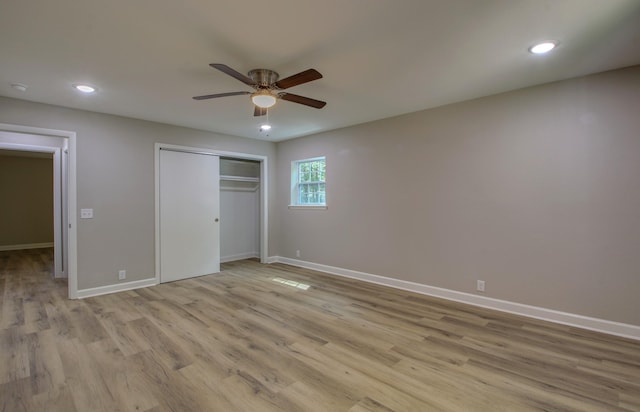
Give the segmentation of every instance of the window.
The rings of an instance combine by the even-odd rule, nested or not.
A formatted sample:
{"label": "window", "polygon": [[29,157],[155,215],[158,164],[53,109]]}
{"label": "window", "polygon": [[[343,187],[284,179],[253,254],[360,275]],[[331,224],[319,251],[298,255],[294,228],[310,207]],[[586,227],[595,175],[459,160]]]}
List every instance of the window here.
{"label": "window", "polygon": [[314,207],[326,207],[325,176],[325,157],[318,157],[320,158],[306,159],[292,162],[292,177],[291,206]]}

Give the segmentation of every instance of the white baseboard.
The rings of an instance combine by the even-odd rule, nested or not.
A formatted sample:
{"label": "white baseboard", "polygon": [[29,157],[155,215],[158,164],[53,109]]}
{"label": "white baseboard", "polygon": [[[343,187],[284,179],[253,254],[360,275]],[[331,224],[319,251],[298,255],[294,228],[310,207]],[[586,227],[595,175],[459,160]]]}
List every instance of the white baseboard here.
{"label": "white baseboard", "polygon": [[247,259],[254,258],[260,258],[260,254],[257,252],[248,252],[244,253],[226,256],[220,258],[220,262],[222,263],[234,261]]}
{"label": "white baseboard", "polygon": [[77,292],[77,298],[85,298],[130,290],[141,288],[158,285],[158,283],[155,277],[148,279],[133,281],[111,285],[104,286],[79,290]]}
{"label": "white baseboard", "polygon": [[539,307],[451,290],[362,272],[277,256],[268,258],[269,263],[282,263],[294,266],[315,270],[331,274],[418,293],[481,307],[571,326],[628,338],[640,341],[640,326],[616,322],[595,318]]}
{"label": "white baseboard", "polygon": [[38,243],[28,244],[14,245],[10,245],[0,246],[0,251],[5,251],[20,250],[31,249],[50,248],[54,247],[54,243],[52,242],[49,242],[45,243]]}
{"label": "white baseboard", "polygon": [[268,256],[265,263],[269,264],[281,262],[284,263],[286,262],[281,261],[281,259],[285,259],[278,256],[270,256],[269,258]]}

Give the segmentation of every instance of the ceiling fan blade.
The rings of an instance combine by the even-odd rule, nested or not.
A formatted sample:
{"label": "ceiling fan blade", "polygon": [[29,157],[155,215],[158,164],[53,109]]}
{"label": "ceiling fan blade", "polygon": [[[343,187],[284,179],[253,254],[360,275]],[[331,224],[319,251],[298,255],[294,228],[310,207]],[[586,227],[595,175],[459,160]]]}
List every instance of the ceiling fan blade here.
{"label": "ceiling fan blade", "polygon": [[319,109],[323,108],[327,104],[326,102],[298,95],[287,93],[280,93],[279,96],[281,99],[301,104]]}
{"label": "ceiling fan blade", "polygon": [[194,100],[202,100],[214,98],[224,97],[228,96],[245,95],[250,94],[252,93],[247,91],[244,91],[240,92],[233,92],[214,94],[198,96],[193,97]]}
{"label": "ceiling fan blade", "polygon": [[285,89],[305,83],[320,79],[324,76],[314,69],[309,69],[299,73],[288,77],[279,81],[275,82],[275,86],[280,89]]}
{"label": "ceiling fan blade", "polygon": [[250,86],[257,86],[258,84],[252,79],[233,69],[228,66],[223,64],[211,63],[210,66],[219,70],[230,76],[231,76],[244,83]]}
{"label": "ceiling fan blade", "polygon": [[254,105],[254,116],[262,116],[266,115],[267,111],[267,108],[263,108]]}

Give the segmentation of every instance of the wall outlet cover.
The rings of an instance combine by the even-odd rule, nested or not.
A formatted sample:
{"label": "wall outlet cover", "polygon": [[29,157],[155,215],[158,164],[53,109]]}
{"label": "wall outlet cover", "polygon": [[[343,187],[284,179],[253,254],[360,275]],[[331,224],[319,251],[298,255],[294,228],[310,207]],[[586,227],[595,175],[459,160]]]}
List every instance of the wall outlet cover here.
{"label": "wall outlet cover", "polygon": [[80,212],[80,218],[83,219],[89,219],[93,218],[93,209],[81,209]]}

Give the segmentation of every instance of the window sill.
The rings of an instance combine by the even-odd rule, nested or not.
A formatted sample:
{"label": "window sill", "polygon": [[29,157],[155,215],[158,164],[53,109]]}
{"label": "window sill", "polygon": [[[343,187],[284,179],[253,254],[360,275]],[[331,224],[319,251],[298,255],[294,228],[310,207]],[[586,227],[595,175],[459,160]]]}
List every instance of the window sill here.
{"label": "window sill", "polygon": [[326,205],[289,205],[288,208],[292,210],[298,209],[301,210],[324,210],[328,209]]}

